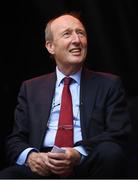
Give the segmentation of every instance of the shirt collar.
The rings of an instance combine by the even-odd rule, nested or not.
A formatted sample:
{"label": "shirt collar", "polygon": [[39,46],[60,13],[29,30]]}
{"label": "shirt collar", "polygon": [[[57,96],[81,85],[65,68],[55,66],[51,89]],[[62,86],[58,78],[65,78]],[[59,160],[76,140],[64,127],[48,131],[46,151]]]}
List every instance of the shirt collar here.
{"label": "shirt collar", "polygon": [[[59,67],[56,67],[57,81],[57,85],[58,87],[64,78],[65,77],[67,77],[57,68]],[[70,77],[76,82],[80,85],[80,81],[81,73],[82,69],[79,70],[79,71],[74,74],[69,76]]]}

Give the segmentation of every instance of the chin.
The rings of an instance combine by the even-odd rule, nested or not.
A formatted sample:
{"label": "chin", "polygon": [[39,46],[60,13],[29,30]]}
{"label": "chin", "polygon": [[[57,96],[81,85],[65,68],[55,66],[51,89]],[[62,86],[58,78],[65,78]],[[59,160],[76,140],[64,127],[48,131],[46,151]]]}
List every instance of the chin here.
{"label": "chin", "polygon": [[80,63],[84,61],[84,58],[81,57],[81,58],[78,56],[79,57],[75,56],[77,57],[73,57],[71,61],[75,63]]}
{"label": "chin", "polygon": [[78,65],[83,63],[83,61],[74,60],[76,61],[71,61],[70,64],[75,65],[75,64]]}

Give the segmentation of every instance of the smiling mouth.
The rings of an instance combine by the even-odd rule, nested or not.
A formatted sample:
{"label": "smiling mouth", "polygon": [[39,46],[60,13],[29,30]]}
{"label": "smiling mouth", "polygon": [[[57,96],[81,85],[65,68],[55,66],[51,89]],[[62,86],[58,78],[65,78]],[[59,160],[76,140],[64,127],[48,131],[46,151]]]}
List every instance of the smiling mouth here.
{"label": "smiling mouth", "polygon": [[71,48],[73,49],[69,50],[69,52],[75,55],[80,55],[81,51],[81,48]]}

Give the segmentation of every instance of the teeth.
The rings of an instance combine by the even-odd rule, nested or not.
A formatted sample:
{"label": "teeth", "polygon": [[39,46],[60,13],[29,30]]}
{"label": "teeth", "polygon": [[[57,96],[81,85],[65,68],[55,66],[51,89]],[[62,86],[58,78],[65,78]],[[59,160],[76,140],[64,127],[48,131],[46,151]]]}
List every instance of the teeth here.
{"label": "teeth", "polygon": [[70,52],[80,52],[80,50],[73,50]]}
{"label": "teeth", "polygon": [[78,48],[76,49],[71,49],[70,52],[80,52],[81,51],[80,47],[78,50]]}

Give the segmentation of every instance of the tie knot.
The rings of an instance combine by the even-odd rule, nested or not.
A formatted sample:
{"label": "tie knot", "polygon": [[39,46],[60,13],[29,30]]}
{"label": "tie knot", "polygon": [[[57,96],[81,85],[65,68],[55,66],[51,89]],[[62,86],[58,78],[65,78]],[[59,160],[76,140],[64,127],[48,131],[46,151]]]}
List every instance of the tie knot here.
{"label": "tie knot", "polygon": [[65,77],[64,80],[64,85],[70,85],[70,84],[72,80],[73,79],[69,77]]}

